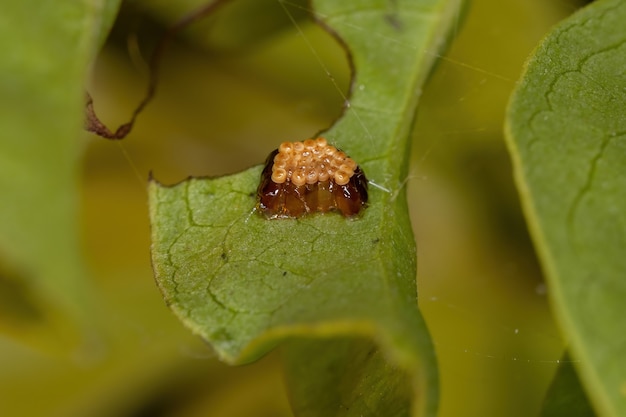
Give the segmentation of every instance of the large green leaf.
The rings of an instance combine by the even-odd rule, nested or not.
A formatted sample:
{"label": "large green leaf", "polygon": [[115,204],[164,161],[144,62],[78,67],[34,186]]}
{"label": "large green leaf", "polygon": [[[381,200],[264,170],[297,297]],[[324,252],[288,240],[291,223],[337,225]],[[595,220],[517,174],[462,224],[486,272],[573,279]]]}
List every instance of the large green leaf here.
{"label": "large green leaf", "polygon": [[[27,336],[33,327],[52,332],[57,340],[65,318],[84,316],[85,298],[84,273],[79,249],[78,208],[77,188],[80,169],[79,158],[81,151],[80,135],[83,121],[84,85],[89,66],[109,27],[118,5],[118,0],[98,0],[42,2],[30,0],[4,2],[0,19],[0,47],[3,52],[0,58],[0,122],[2,133],[0,148],[0,260],[0,327]],[[60,326],[42,327],[54,323]]]}
{"label": "large green leaf", "polygon": [[529,62],[522,80],[510,103],[507,134],[514,161],[518,185],[532,233],[545,270],[555,309],[570,343],[576,368],[598,414],[604,416],[624,416],[626,412],[626,312],[623,305],[626,298],[626,109],[626,30],[626,3],[620,0],[596,1],[559,25],[543,42]]}
{"label": "large green leaf", "polygon": [[[402,184],[407,173],[409,134],[421,87],[458,17],[460,0],[401,1],[361,0],[346,2],[320,0],[313,2],[316,17],[338,34],[349,47],[355,70],[350,106],[337,124],[323,135],[359,162],[370,179],[391,191],[370,187],[370,203],[363,216],[353,221],[336,214],[320,215],[297,219],[266,220],[253,211],[261,167],[255,167],[238,174],[214,179],[192,178],[170,188],[151,181],[149,193],[153,243],[152,254],[156,278],[167,303],[186,325],[211,343],[221,358],[231,364],[254,360],[286,337],[305,337],[285,346],[289,373],[297,383],[293,390],[294,407],[301,415],[356,415],[394,409],[397,416],[410,414],[408,398],[414,398],[414,415],[435,415],[437,402],[437,374],[432,344],[416,303],[415,274],[415,249]],[[356,360],[364,365],[341,374],[336,365]],[[353,388],[351,393],[330,394],[341,385]],[[359,394],[362,406],[349,407]],[[376,341],[383,353],[368,342],[362,338]],[[322,337],[320,342],[305,338]]]}

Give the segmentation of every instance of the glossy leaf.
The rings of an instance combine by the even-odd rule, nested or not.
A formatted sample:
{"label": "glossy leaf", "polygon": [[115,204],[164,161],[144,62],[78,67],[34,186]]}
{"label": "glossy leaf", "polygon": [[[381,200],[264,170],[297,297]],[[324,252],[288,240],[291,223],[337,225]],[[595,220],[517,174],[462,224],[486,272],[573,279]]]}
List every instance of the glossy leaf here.
{"label": "glossy leaf", "polygon": [[623,29],[626,18],[626,3],[618,0],[605,0],[595,2],[566,20],[551,32],[532,57],[520,84],[510,103],[507,132],[519,189],[534,239],[544,267],[556,313],[571,344],[571,353],[583,384],[598,414],[602,416],[626,416],[626,332],[626,311],[623,306],[626,295],[626,165],[626,33]]}
{"label": "glossy leaf", "polygon": [[77,187],[80,170],[81,137],[85,81],[89,66],[105,36],[118,6],[119,1],[92,0],[79,2],[73,1],[45,2],[32,1],[10,2],[4,3],[0,25],[0,46],[3,52],[0,58],[0,124],[3,138],[0,142],[0,192],[3,202],[0,208],[0,328],[26,337],[33,328],[52,333],[51,338],[59,340],[67,327],[64,322],[68,316],[79,317],[85,315],[85,277],[79,248],[78,205]]}
{"label": "glossy leaf", "polygon": [[[150,194],[154,270],[166,302],[188,327],[211,343],[221,358],[230,363],[241,363],[256,359],[285,338],[304,337],[296,343],[285,345],[289,373],[298,381],[292,396],[294,408],[304,415],[360,415],[366,408],[348,406],[336,412],[341,395],[326,397],[301,397],[301,393],[338,389],[338,374],[328,375],[326,366],[309,367],[304,378],[299,377],[302,365],[314,359],[326,365],[349,362],[356,356],[362,358],[364,373],[348,373],[349,386],[372,389],[372,382],[384,375],[390,394],[376,397],[376,392],[363,392],[364,399],[383,399],[370,411],[394,407],[401,416],[410,413],[408,398],[413,398],[414,415],[435,415],[437,402],[437,374],[432,344],[417,306],[415,249],[402,184],[407,172],[409,135],[421,87],[451,29],[457,24],[460,1],[400,1],[392,3],[368,0],[357,0],[349,3],[326,0],[313,2],[316,17],[331,28],[348,46],[356,72],[350,104],[341,120],[323,135],[358,162],[371,180],[388,190],[370,186],[370,205],[358,219],[350,220],[335,213],[295,219],[267,220],[254,211],[261,166],[233,175],[214,179],[192,178],[170,188],[151,181]],[[367,343],[342,344],[334,338],[373,338],[382,352]]]}

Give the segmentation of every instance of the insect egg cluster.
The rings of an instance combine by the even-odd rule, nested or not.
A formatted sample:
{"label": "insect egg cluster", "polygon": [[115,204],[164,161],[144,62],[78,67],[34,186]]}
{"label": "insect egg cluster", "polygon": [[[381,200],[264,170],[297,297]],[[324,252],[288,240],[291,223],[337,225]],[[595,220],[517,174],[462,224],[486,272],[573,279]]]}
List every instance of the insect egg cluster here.
{"label": "insect egg cluster", "polygon": [[309,139],[303,142],[284,142],[274,151],[269,156],[261,176],[261,182],[257,192],[259,200],[258,207],[259,211],[269,218],[298,217],[308,213],[338,211],[347,216],[355,216],[367,202],[367,181],[364,174],[355,161],[320,137],[316,139]]}

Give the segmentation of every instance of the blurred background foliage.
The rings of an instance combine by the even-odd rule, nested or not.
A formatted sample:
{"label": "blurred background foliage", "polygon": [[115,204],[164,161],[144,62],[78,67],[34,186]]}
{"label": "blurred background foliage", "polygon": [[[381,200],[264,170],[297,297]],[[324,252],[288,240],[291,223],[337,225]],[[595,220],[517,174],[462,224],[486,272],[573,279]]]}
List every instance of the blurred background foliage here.
{"label": "blurred background foliage", "polygon": [[[131,135],[122,142],[107,141],[85,133],[81,193],[82,243],[95,305],[92,327],[81,343],[60,352],[47,349],[51,331],[41,328],[26,338],[15,337],[21,332],[0,335],[0,416],[290,416],[277,352],[249,366],[231,368],[219,363],[207,346],[184,329],[164,304],[153,281],[150,264],[146,180],[150,172],[163,183],[175,183],[190,175],[218,175],[235,172],[261,162],[280,141],[305,139],[328,127],[340,115],[350,78],[349,63],[340,45],[308,17],[306,1],[288,3],[289,16],[275,0],[239,0],[226,4],[218,13],[184,30],[168,48],[162,62],[157,97],[141,115]],[[551,317],[541,274],[519,206],[502,137],[502,125],[506,103],[527,56],[550,27],[582,5],[582,0],[474,0],[450,50],[443,56],[424,93],[414,131],[413,164],[407,183],[418,248],[418,298],[436,344],[441,374],[441,416],[536,416],[564,346]],[[148,56],[168,26],[204,1],[125,1],[111,34],[96,61],[88,87],[100,118],[112,128],[126,121],[146,89]]]}

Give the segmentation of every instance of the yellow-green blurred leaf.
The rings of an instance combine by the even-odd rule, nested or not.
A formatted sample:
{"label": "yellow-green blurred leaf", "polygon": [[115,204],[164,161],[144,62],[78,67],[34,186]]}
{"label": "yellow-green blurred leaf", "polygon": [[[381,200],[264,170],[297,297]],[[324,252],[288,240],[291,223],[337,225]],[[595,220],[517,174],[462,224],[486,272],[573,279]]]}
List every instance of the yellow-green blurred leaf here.
{"label": "yellow-green blurred leaf", "polygon": [[0,95],[0,125],[3,129],[0,150],[0,274],[0,329],[29,339],[40,331],[48,334],[50,339],[64,339],[67,327],[64,322],[71,315],[75,321],[85,314],[86,285],[79,245],[77,186],[82,145],[79,141],[83,117],[84,83],[89,66],[111,23],[119,2],[99,0],[77,2],[67,0],[54,2],[25,1],[4,3],[0,20]]}
{"label": "yellow-green blurred leaf", "polygon": [[[295,0],[287,2],[282,2],[274,0],[238,0],[234,1],[214,0],[210,2],[203,0],[187,0],[174,2],[167,0],[138,0],[137,4],[151,13],[168,26],[173,24],[179,19],[205,9],[208,5],[221,3],[217,9],[217,13],[213,13],[195,21],[190,25],[184,28],[185,35],[194,42],[208,46],[212,49],[229,51],[255,48],[260,43],[271,39],[280,33],[280,29],[287,30],[293,29],[293,22],[300,22],[306,19],[308,5],[306,0]],[[290,15],[286,14],[283,7],[289,7]]]}

